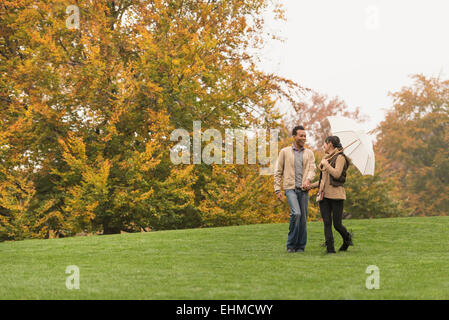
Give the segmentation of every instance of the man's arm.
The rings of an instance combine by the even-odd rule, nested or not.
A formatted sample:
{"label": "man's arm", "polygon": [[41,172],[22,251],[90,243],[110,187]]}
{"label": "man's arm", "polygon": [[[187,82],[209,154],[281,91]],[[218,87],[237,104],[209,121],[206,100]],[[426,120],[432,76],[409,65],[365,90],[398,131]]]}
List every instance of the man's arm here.
{"label": "man's arm", "polygon": [[274,189],[276,193],[279,193],[281,190],[281,182],[283,174],[284,168],[284,161],[285,163],[284,153],[282,149],[279,155],[276,167],[274,174]]}
{"label": "man's arm", "polygon": [[[307,176],[305,182],[306,186],[305,184],[306,189],[311,187],[310,183],[314,180],[316,173],[315,157],[313,152],[311,150],[310,152],[310,159],[308,159],[307,168],[308,175]],[[308,186],[307,184],[308,182]]]}
{"label": "man's arm", "polygon": [[310,173],[308,177],[309,181],[313,181],[313,180],[315,177],[316,173],[315,156],[313,152],[311,150],[311,160],[309,164],[309,173]]}

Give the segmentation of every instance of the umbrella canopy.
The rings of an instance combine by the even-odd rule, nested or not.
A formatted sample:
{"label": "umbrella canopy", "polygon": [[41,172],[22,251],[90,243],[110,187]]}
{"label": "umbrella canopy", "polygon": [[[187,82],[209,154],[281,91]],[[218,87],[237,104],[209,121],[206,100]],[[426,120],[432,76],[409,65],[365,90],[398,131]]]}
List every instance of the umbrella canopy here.
{"label": "umbrella canopy", "polygon": [[326,118],[329,120],[331,134],[339,137],[344,150],[345,155],[350,158],[355,167],[360,171],[362,175],[374,175],[375,163],[375,158],[373,148],[373,144],[368,134],[353,120],[348,118],[335,116],[330,116]]}

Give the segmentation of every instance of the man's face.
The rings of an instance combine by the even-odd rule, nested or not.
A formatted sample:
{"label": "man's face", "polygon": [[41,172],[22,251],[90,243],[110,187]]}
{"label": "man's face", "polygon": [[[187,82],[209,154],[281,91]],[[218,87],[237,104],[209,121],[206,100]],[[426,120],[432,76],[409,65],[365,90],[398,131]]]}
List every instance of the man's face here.
{"label": "man's face", "polygon": [[306,140],[306,134],[305,130],[297,130],[295,137],[294,135],[293,137],[297,146],[304,147]]}

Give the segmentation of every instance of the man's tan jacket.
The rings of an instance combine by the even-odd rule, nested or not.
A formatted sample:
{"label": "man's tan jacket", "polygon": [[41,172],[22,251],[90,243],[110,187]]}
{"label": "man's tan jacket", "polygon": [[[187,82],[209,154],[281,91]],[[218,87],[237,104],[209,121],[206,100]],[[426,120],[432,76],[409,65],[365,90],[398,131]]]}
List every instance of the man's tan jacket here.
{"label": "man's tan jacket", "polygon": [[[282,186],[284,190],[291,189],[295,189],[295,165],[294,152],[292,146],[289,146],[284,148],[280,151],[274,174],[274,188],[275,192],[281,191],[281,179],[284,181]],[[304,184],[307,179],[312,182],[315,176],[316,172],[315,157],[313,151],[309,149],[304,149],[303,154],[303,168],[302,183]]]}

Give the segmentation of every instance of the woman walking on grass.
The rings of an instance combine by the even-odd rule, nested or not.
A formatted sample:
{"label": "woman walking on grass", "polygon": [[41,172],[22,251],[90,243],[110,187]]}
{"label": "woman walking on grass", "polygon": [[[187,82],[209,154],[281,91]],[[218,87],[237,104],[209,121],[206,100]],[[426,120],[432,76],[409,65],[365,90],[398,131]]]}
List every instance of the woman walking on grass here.
{"label": "woman walking on grass", "polygon": [[353,245],[351,235],[343,225],[342,221],[344,202],[346,198],[345,190],[343,186],[346,180],[346,173],[347,169],[350,164],[350,160],[344,155],[342,146],[339,137],[335,136],[330,136],[325,139],[324,150],[326,153],[319,166],[321,172],[319,181],[315,183],[310,187],[319,188],[317,198],[324,224],[325,243],[327,249],[327,253],[335,253],[334,244],[334,240],[332,230],[332,223],[334,224],[334,228],[339,232],[343,239],[343,243],[338,251],[346,251],[350,245]]}

